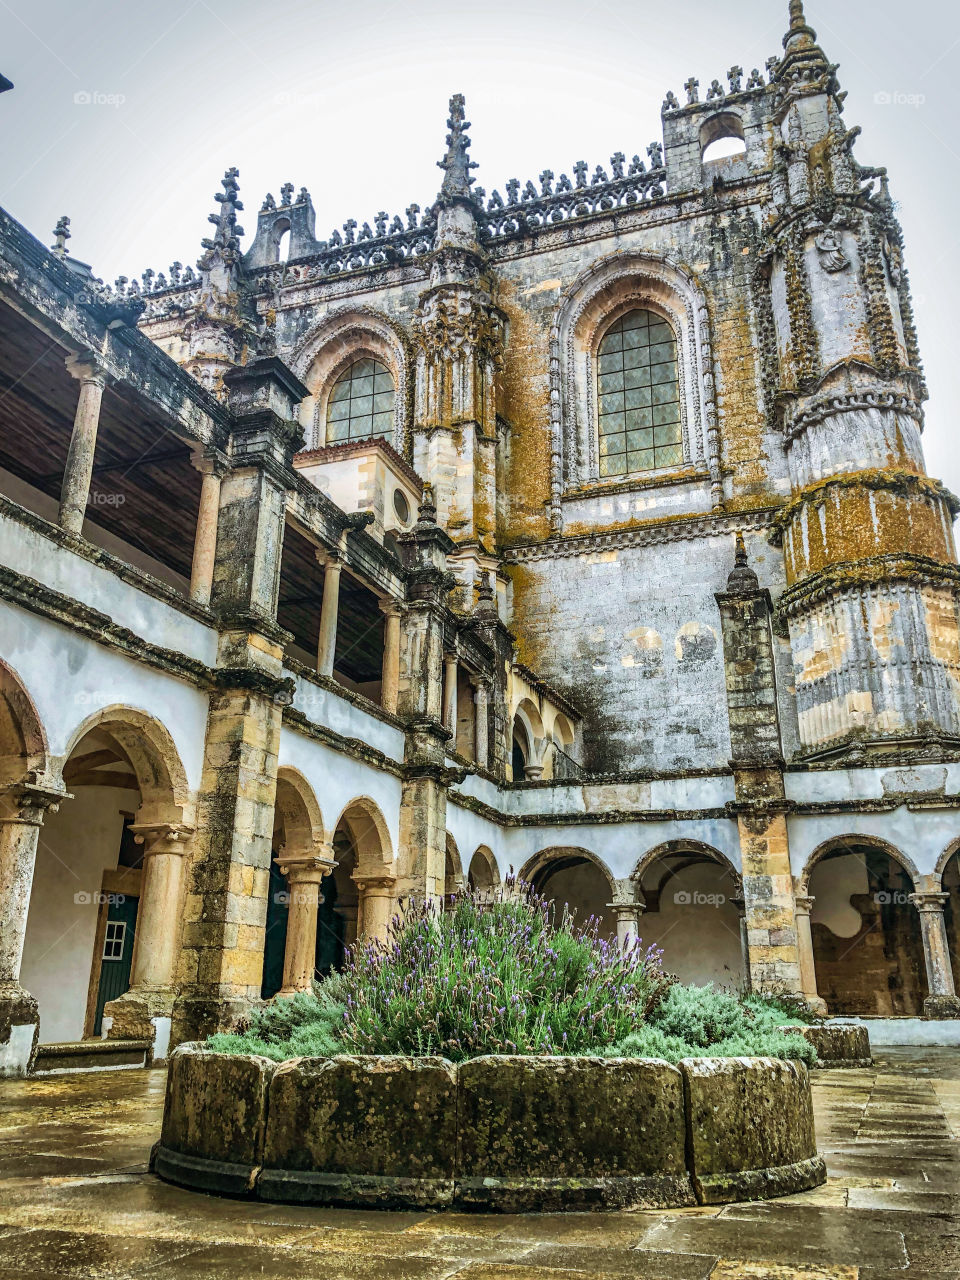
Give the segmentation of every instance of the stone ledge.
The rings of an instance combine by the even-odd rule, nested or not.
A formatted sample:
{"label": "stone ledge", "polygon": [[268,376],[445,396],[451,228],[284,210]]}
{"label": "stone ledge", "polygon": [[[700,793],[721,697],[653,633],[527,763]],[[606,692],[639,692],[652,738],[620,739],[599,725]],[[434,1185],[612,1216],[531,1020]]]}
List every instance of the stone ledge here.
{"label": "stone ledge", "polygon": [[864,1068],[872,1065],[870,1042],[867,1028],[863,1026],[827,1023],[796,1028],[815,1048],[818,1056],[817,1069]]}
{"label": "stone ledge", "polygon": [[152,1165],[161,1178],[194,1189],[267,1200],[363,1207],[435,1209],[449,1206],[507,1212],[666,1208],[786,1195],[822,1184],[827,1174],[815,1144],[808,1072],[802,1064],[758,1058],[684,1060],[678,1068],[658,1059],[626,1059],[486,1056],[455,1065],[444,1059],[352,1056],[294,1059],[280,1065],[255,1056],[216,1054],[198,1045],[181,1045],[171,1057],[162,1135]]}

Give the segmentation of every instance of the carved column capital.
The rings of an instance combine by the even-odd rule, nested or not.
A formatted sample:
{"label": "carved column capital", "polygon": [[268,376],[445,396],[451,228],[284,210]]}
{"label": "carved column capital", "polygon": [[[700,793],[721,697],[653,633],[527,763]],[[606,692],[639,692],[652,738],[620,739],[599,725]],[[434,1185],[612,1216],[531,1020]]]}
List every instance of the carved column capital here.
{"label": "carved column capital", "polygon": [[274,860],[291,885],[296,884],[317,883],[333,872],[338,864],[331,842],[317,840],[311,850],[298,850],[289,854],[282,848]]}
{"label": "carved column capital", "polygon": [[202,475],[211,475],[221,478],[229,468],[228,458],[219,449],[204,447],[200,447],[191,451],[190,459],[193,467]]}
{"label": "carved column capital", "polygon": [[40,826],[47,811],[56,812],[61,800],[73,798],[66,789],[47,781],[20,781],[0,790],[0,825],[13,823],[25,825]]}
{"label": "carved column capital", "polygon": [[95,386],[102,390],[107,386],[110,376],[106,368],[94,353],[83,353],[69,356],[65,361],[65,366],[69,374],[83,385],[90,384]]}
{"label": "carved column capital", "polygon": [[927,891],[908,894],[909,900],[920,912],[942,914],[945,906],[950,897],[949,892]]}
{"label": "carved column capital", "polygon": [[158,823],[132,823],[129,829],[133,835],[136,843],[143,846],[143,855],[144,859],[156,854],[186,855],[189,851],[194,832],[192,828],[184,824],[175,822],[160,822]]}

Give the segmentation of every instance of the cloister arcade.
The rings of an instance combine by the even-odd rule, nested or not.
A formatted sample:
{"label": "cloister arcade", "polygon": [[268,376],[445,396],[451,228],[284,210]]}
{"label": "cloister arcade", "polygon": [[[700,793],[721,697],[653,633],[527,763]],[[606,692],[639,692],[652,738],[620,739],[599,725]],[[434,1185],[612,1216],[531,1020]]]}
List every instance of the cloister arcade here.
{"label": "cloister arcade", "polygon": [[[39,1003],[42,1042],[98,1037],[116,1020],[135,1026],[137,1009],[166,1018],[177,987],[180,929],[192,924],[184,909],[198,808],[198,776],[190,777],[181,748],[156,715],[116,703],[78,717],[73,729],[58,724],[52,747],[38,708],[15,672],[0,663],[0,760],[3,773],[3,840],[25,847],[36,837],[36,855],[3,860],[3,868],[17,867],[19,879],[3,882],[3,981],[18,981]],[[811,851],[795,881],[796,923],[805,995],[833,1015],[916,1016],[936,997],[950,995],[959,977],[960,841],[950,843],[927,870],[875,835],[848,833],[826,838]],[[384,787],[367,768],[351,764],[357,784],[366,777],[381,799],[359,793],[325,813],[311,778],[323,776],[288,741],[277,775],[271,865],[261,870],[267,903],[262,949],[262,997],[306,989],[314,977],[341,966],[347,948],[360,937],[383,936],[398,900],[398,859]],[[625,858],[621,837],[600,853],[590,846],[601,827],[583,826],[584,843],[546,843],[521,862],[517,877],[580,921],[595,916],[601,935],[624,944],[637,937],[662,951],[664,967],[684,980],[741,988],[749,981],[743,879],[734,858],[707,842],[678,835]],[[446,837],[444,892],[495,892],[512,869],[504,830],[491,827],[488,842]],[[522,709],[525,731],[537,723]]]}

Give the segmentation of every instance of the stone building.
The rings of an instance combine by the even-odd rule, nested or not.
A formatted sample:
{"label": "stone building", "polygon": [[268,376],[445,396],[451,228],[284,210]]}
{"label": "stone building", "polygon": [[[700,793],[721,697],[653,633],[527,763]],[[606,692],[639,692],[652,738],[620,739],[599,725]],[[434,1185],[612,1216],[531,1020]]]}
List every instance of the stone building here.
{"label": "stone building", "polygon": [[64,218],[51,251],[0,213],[0,731],[4,740],[0,860],[0,1063],[11,1073],[54,1058],[116,1060],[231,1025],[255,1000],[303,988],[357,936],[381,934],[400,899],[496,886],[511,870],[624,939],[639,933],[684,978],[798,991],[822,1009],[877,1015],[954,1015],[960,909],[960,650],[952,495],[925,473],[920,441],[925,393],[899,229],[885,171],[858,164],[834,67],[794,0],[780,58],[665,98],[661,142],[485,193],[474,179],[462,97],[451,99],[440,192],[433,203],[318,235],[309,193],[288,183],[264,200],[245,242],[237,170],[227,171],[198,264],[105,287],[69,253]]}

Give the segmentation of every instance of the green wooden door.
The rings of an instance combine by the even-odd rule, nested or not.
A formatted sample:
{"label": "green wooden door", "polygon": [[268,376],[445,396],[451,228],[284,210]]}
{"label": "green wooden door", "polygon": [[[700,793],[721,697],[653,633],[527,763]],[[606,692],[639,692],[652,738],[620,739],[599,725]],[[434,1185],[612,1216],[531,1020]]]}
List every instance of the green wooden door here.
{"label": "green wooden door", "polygon": [[265,999],[271,998],[282,987],[289,907],[289,890],[287,882],[273,858],[270,864],[270,876],[268,896],[261,996]]}
{"label": "green wooden door", "polygon": [[129,988],[130,975],[139,898],[126,895],[111,895],[108,911],[102,954],[94,1030],[95,1036],[101,1036],[103,1012],[106,1003],[119,997]]}

